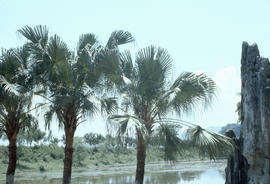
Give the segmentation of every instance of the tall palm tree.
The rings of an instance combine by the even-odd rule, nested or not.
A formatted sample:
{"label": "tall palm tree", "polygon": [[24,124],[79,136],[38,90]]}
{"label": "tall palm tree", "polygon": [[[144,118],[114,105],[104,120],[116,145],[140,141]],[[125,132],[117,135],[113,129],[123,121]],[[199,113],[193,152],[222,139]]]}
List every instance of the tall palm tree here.
{"label": "tall palm tree", "polygon": [[111,113],[114,109],[115,99],[103,92],[104,85],[112,85],[121,79],[119,76],[120,70],[118,69],[119,57],[118,46],[122,44],[128,43],[134,40],[130,33],[122,31],[116,31],[112,33],[106,46],[104,47],[100,45],[94,34],[85,34],[80,37],[76,52],[71,52],[63,41],[56,35],[49,38],[47,28],[43,26],[37,26],[33,28],[27,26],[18,31],[30,41],[28,44],[31,49],[32,56],[35,61],[35,67],[36,80],[45,87],[47,93],[40,94],[51,102],[49,110],[45,115],[45,122],[49,128],[54,114],[56,114],[60,127],[64,127],[65,137],[65,152],[63,178],[63,184],[70,184],[71,182],[73,145],[74,135],[77,128],[81,123],[85,121],[87,117],[91,117],[100,112],[104,112]]}
{"label": "tall palm tree", "polygon": [[216,86],[213,80],[202,74],[198,75],[190,72],[185,72],[179,75],[175,81],[171,81],[170,77],[172,66],[172,59],[166,50],[151,46],[141,50],[137,53],[134,66],[130,52],[123,52],[120,57],[120,62],[123,73],[122,77],[125,82],[124,85],[120,85],[121,98],[120,102],[122,104],[120,108],[123,112],[119,115],[114,115],[110,117],[111,126],[120,125],[116,127],[121,135],[130,134],[130,132],[135,132],[137,139],[137,163],[135,183],[139,184],[143,183],[146,154],[146,148],[152,136],[159,135],[160,139],[163,144],[160,148],[164,150],[166,159],[171,160],[175,159],[177,154],[183,149],[183,143],[179,138],[177,129],[179,125],[188,127],[188,134],[194,144],[199,146],[203,152],[207,152],[212,158],[216,155],[218,150],[221,150],[222,146],[228,147],[232,146],[227,137],[210,132],[190,123],[181,121],[176,119],[168,118],[168,113],[173,112],[179,115],[192,111],[201,104],[205,107],[210,104],[211,100],[215,94]]}
{"label": "tall palm tree", "polygon": [[30,65],[29,54],[25,46],[17,49],[3,50],[0,59],[0,131],[4,132],[9,142],[9,160],[8,167],[6,175],[6,184],[14,184],[14,179],[17,157],[16,159],[17,141],[17,136],[20,130],[25,128],[33,123],[37,123],[36,119],[29,113],[30,111],[29,109],[31,105],[33,83],[32,82],[31,69]]}

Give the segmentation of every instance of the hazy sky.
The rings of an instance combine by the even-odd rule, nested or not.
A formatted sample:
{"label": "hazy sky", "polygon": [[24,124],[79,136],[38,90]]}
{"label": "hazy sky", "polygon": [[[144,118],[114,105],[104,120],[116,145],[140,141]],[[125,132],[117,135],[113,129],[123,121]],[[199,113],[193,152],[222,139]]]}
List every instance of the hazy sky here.
{"label": "hazy sky", "polygon": [[[51,34],[59,34],[71,49],[75,49],[80,34],[91,32],[96,34],[100,40],[105,44],[111,32],[115,30],[123,29],[131,32],[136,40],[136,44],[131,44],[126,48],[136,51],[149,45],[160,46],[167,49],[174,60],[174,77],[185,71],[204,72],[215,80],[219,88],[218,96],[211,108],[204,113],[199,113],[184,118],[204,126],[220,126],[237,121],[237,116],[235,112],[236,104],[239,99],[237,95],[240,91],[240,61],[242,41],[247,41],[251,44],[255,42],[259,45],[261,55],[267,57],[270,53],[270,24],[269,19],[270,1],[227,0],[222,1],[214,0],[177,0],[173,1],[143,0],[130,1],[126,0],[98,0],[94,1],[90,0],[45,0],[41,1],[35,0],[0,0],[0,48],[7,48],[19,46],[26,41],[15,31],[26,25],[34,26],[39,24],[47,25]],[[105,133],[104,123],[98,118],[89,121],[79,127],[76,135],[82,135],[91,131]],[[59,133],[56,126],[52,126],[55,128],[54,132]]]}

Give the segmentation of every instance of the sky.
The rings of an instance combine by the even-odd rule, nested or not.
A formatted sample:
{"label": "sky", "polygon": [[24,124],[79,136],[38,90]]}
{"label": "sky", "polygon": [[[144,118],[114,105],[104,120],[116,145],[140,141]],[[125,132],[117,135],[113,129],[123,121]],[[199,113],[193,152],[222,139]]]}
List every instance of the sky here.
{"label": "sky", "polygon": [[[270,0],[251,1],[247,0],[228,0],[224,1],[210,0],[169,0],[165,1],[157,0],[138,0],[134,1],[126,0],[100,0],[96,1],[88,0],[39,0],[0,0],[0,16],[1,20],[0,33],[0,48],[8,48],[20,46],[26,41],[16,31],[26,25],[46,25],[51,35],[58,33],[71,49],[75,49],[79,36],[84,33],[93,33],[97,35],[99,40],[105,44],[112,31],[117,30],[125,30],[131,32],[137,41],[122,48],[129,49],[134,53],[140,49],[150,45],[158,46],[167,49],[174,61],[173,74],[174,79],[183,71],[189,71],[199,73],[203,72],[210,77],[214,79],[218,87],[218,94],[211,107],[205,111],[183,116],[186,120],[196,123],[204,127],[223,126],[229,123],[237,123],[236,104],[240,99],[238,94],[241,90],[240,71],[241,45],[244,40],[250,44],[257,43],[262,56],[267,57],[270,53],[270,29],[269,18]],[[105,133],[105,125],[102,117],[97,117],[89,120],[79,127],[76,134],[80,136],[90,132]],[[62,134],[64,130],[59,130],[56,122],[52,127],[56,136]]]}

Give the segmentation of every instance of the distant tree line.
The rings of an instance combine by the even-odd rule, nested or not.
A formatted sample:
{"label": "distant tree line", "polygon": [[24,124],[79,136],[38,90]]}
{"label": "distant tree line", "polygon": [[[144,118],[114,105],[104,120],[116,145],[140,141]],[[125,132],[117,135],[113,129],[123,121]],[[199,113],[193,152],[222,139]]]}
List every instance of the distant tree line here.
{"label": "distant tree line", "polygon": [[241,124],[236,124],[237,123],[233,124],[227,124],[226,126],[222,127],[220,131],[218,132],[221,134],[225,135],[225,133],[229,130],[231,130],[235,133],[236,137],[240,138],[238,137],[240,137]]}

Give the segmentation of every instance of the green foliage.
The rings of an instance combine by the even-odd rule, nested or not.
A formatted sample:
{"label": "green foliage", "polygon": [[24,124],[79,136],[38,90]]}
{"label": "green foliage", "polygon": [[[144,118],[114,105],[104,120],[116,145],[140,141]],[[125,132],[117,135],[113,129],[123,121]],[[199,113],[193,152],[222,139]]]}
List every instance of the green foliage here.
{"label": "green foliage", "polygon": [[43,140],[44,143],[48,143],[51,147],[53,147],[57,146],[60,141],[60,140],[52,135],[52,131],[50,129],[49,132],[47,135],[47,136],[44,137]]}
{"label": "green foliage", "polygon": [[101,134],[93,133],[87,133],[89,134],[85,134],[83,138],[84,138],[84,142],[90,145],[90,146],[94,146],[101,143],[105,141],[105,139]]}
{"label": "green foliage", "polygon": [[191,145],[195,146],[198,150],[201,155],[207,155],[212,159],[216,159],[217,156],[221,155],[225,155],[231,153],[234,149],[234,143],[230,138],[223,135],[208,131],[198,126],[195,126],[195,127],[188,129],[187,135],[188,137],[191,141]]}
{"label": "green foliage", "polygon": [[173,161],[177,160],[178,156],[184,153],[185,146],[186,146],[184,142],[179,138],[179,134],[178,132],[180,127],[179,126],[179,125],[164,124],[159,127],[158,134],[156,135],[157,139],[157,144],[164,152],[164,156],[165,160],[169,161]]}
{"label": "green foliage", "polygon": [[128,43],[135,41],[134,40],[133,36],[128,32],[126,31],[119,30],[112,32],[112,33],[107,43],[106,47],[110,49],[114,49],[118,47],[120,45]]}
{"label": "green foliage", "polygon": [[26,26],[20,30],[17,31],[32,42],[32,43],[37,44],[43,48],[46,46],[48,39],[48,30],[46,26],[39,25],[33,28],[29,26]]}
{"label": "green foliage", "polygon": [[[136,162],[136,148],[120,149],[116,148],[112,149],[104,144],[101,144],[94,148],[90,148],[84,145],[76,146],[74,148],[74,159],[73,166],[80,168],[92,168],[111,165],[116,166],[120,164],[130,164],[134,165]],[[19,170],[25,170],[29,169],[32,171],[39,171],[42,166],[46,170],[54,171],[62,169],[62,165],[64,157],[64,148],[57,146],[52,147],[49,145],[41,145],[39,146],[35,146],[31,148],[26,146],[20,146],[18,149],[18,160]],[[189,160],[207,159],[206,155],[200,155],[197,149],[189,142],[184,141],[184,143],[187,147],[181,155],[177,154],[175,159],[178,160],[188,159]],[[164,161],[164,150],[159,147],[155,145],[149,144],[147,151],[147,155],[146,163]],[[8,148],[5,146],[0,146],[0,172],[4,172],[8,163]],[[220,155],[219,159],[220,158],[224,158],[224,155]]]}
{"label": "green foliage", "polygon": [[[45,116],[46,124],[49,129],[50,123],[54,114],[56,114],[60,126],[76,128],[81,122],[85,121],[86,116],[92,116],[101,111],[114,112],[114,99],[106,96],[106,94],[100,94],[104,77],[108,81],[116,81],[114,72],[119,61],[117,54],[118,52],[117,46],[123,44],[131,42],[134,40],[130,32],[118,31],[113,32],[109,39],[106,48],[100,45],[95,35],[90,33],[81,35],[76,52],[70,51],[66,44],[62,41],[60,37],[56,35],[49,37],[47,28],[44,26],[37,26],[33,28],[26,26],[18,31],[31,42],[28,45],[31,51],[31,56],[34,61],[34,71],[37,82],[45,87],[44,93],[39,95],[46,96],[46,99],[52,102]],[[73,121],[67,122],[67,116],[73,116]],[[51,96],[46,95],[49,90]],[[115,73],[120,74],[119,71]]]}
{"label": "green foliage", "polygon": [[35,126],[30,126],[23,130],[19,132],[18,136],[18,140],[20,144],[23,143],[25,143],[29,145],[30,147],[34,141],[37,144],[45,138],[46,133],[41,131],[38,127],[38,124],[33,125]]}
{"label": "green foliage", "polygon": [[74,140],[74,152],[75,150],[74,155],[74,163],[72,163],[76,166],[84,166],[84,162],[83,162],[87,155],[88,155],[88,151],[86,147],[84,145],[84,138],[80,137],[75,137]]}
{"label": "green foliage", "polygon": [[183,112],[188,112],[194,110],[201,102],[206,108],[208,104],[209,105],[212,99],[215,94],[216,85],[213,80],[209,78],[205,75],[203,74],[199,74],[199,75],[189,72],[184,72],[179,76],[173,84],[171,88],[172,93],[169,95],[175,95],[174,98],[171,103],[176,111],[180,113]]}
{"label": "green foliage", "polygon": [[[135,145],[135,135],[142,135],[148,149],[149,160],[159,160],[163,151],[165,160],[176,160],[180,157],[196,147],[199,154],[207,154],[214,158],[232,147],[230,140],[226,137],[206,130],[193,124],[167,118],[167,113],[173,111],[179,115],[192,111],[200,105],[203,109],[208,106],[215,95],[216,87],[214,81],[203,74],[198,75],[190,72],[185,72],[179,75],[175,81],[171,81],[172,60],[168,52],[162,48],[152,46],[139,50],[133,63],[130,52],[120,52],[117,46],[135,41],[133,37],[129,32],[119,30],[112,33],[106,45],[101,46],[95,35],[90,33],[84,34],[80,37],[76,51],[71,51],[63,40],[57,35],[50,36],[47,27],[39,25],[35,27],[26,26],[18,31],[22,35],[28,40],[27,44],[17,49],[3,50],[0,57],[0,137],[2,132],[20,131],[18,136],[19,144],[17,155],[19,168],[32,168],[27,165],[39,163],[37,167],[41,171],[48,170],[46,163],[62,163],[64,156],[64,148],[58,146],[59,140],[51,135],[51,131],[46,138],[46,134],[38,129],[37,120],[29,113],[33,94],[39,95],[45,98],[50,105],[45,115],[45,125],[49,128],[55,114],[60,127],[64,127],[67,134],[73,136],[75,131],[80,124],[97,113],[103,113],[112,114],[121,110],[120,114],[111,116],[109,120],[118,121],[117,125],[113,126],[116,130],[114,136],[110,135],[105,138],[99,134],[89,133],[82,138],[74,137],[74,166],[85,166],[89,163],[93,165],[107,165],[117,163],[135,162],[135,149],[128,149],[128,145]],[[183,141],[178,137],[180,125],[188,127],[188,140]],[[7,158],[7,149],[0,149],[1,158]],[[115,99],[115,91],[120,92],[121,99]],[[86,147],[84,143],[96,146],[93,148]],[[49,145],[40,144],[41,141],[49,143]],[[31,148],[32,142],[36,142],[35,146]],[[34,92],[35,88],[39,88],[39,92]],[[2,160],[3,165],[7,162]],[[25,146],[26,142],[30,147]],[[121,105],[116,104],[121,101]],[[9,139],[13,136],[9,134]]]}
{"label": "green foliage", "polygon": [[[80,36],[77,48],[78,51],[82,51],[83,49],[87,49],[92,47],[93,45],[98,44],[98,39],[97,41],[96,35],[89,33],[85,34],[83,34]],[[79,52],[78,55],[80,54]]]}
{"label": "green foliage", "polygon": [[2,138],[4,133],[1,129],[0,132],[0,141]]}
{"label": "green foliage", "polygon": [[42,173],[43,172],[45,171],[45,167],[44,166],[40,166],[39,169]]}
{"label": "green foliage", "polygon": [[[0,132],[4,133],[6,138],[10,141],[16,139],[19,132],[23,132],[28,129],[37,124],[36,118],[30,114],[30,109],[32,102],[33,91],[34,87],[31,61],[29,51],[26,45],[16,49],[3,50],[0,56]],[[22,153],[18,148],[17,156]]]}
{"label": "green foliage", "polygon": [[216,89],[216,85],[213,80],[202,74],[196,74],[189,72],[182,72],[175,81],[170,81],[171,77],[172,61],[171,57],[165,49],[152,46],[140,50],[137,54],[134,62],[132,62],[132,58],[129,52],[125,52],[120,55],[120,66],[123,72],[124,76],[122,76],[123,82],[119,89],[122,103],[120,109],[122,113],[110,116],[108,123],[112,130],[123,137],[122,141],[126,135],[131,133],[142,134],[145,144],[156,145],[163,150],[165,160],[176,160],[180,154],[184,154],[185,150],[189,149],[179,137],[178,133],[181,126],[185,126],[189,130],[187,138],[191,141],[189,145],[198,148],[199,153],[209,154],[210,158],[214,158],[219,155],[221,151],[225,149],[232,150],[233,146],[229,138],[222,135],[213,133],[191,123],[182,121],[178,119],[167,118],[168,112],[174,112],[180,116],[184,113],[189,113],[201,107],[203,110],[210,105],[211,101],[215,95]]}

